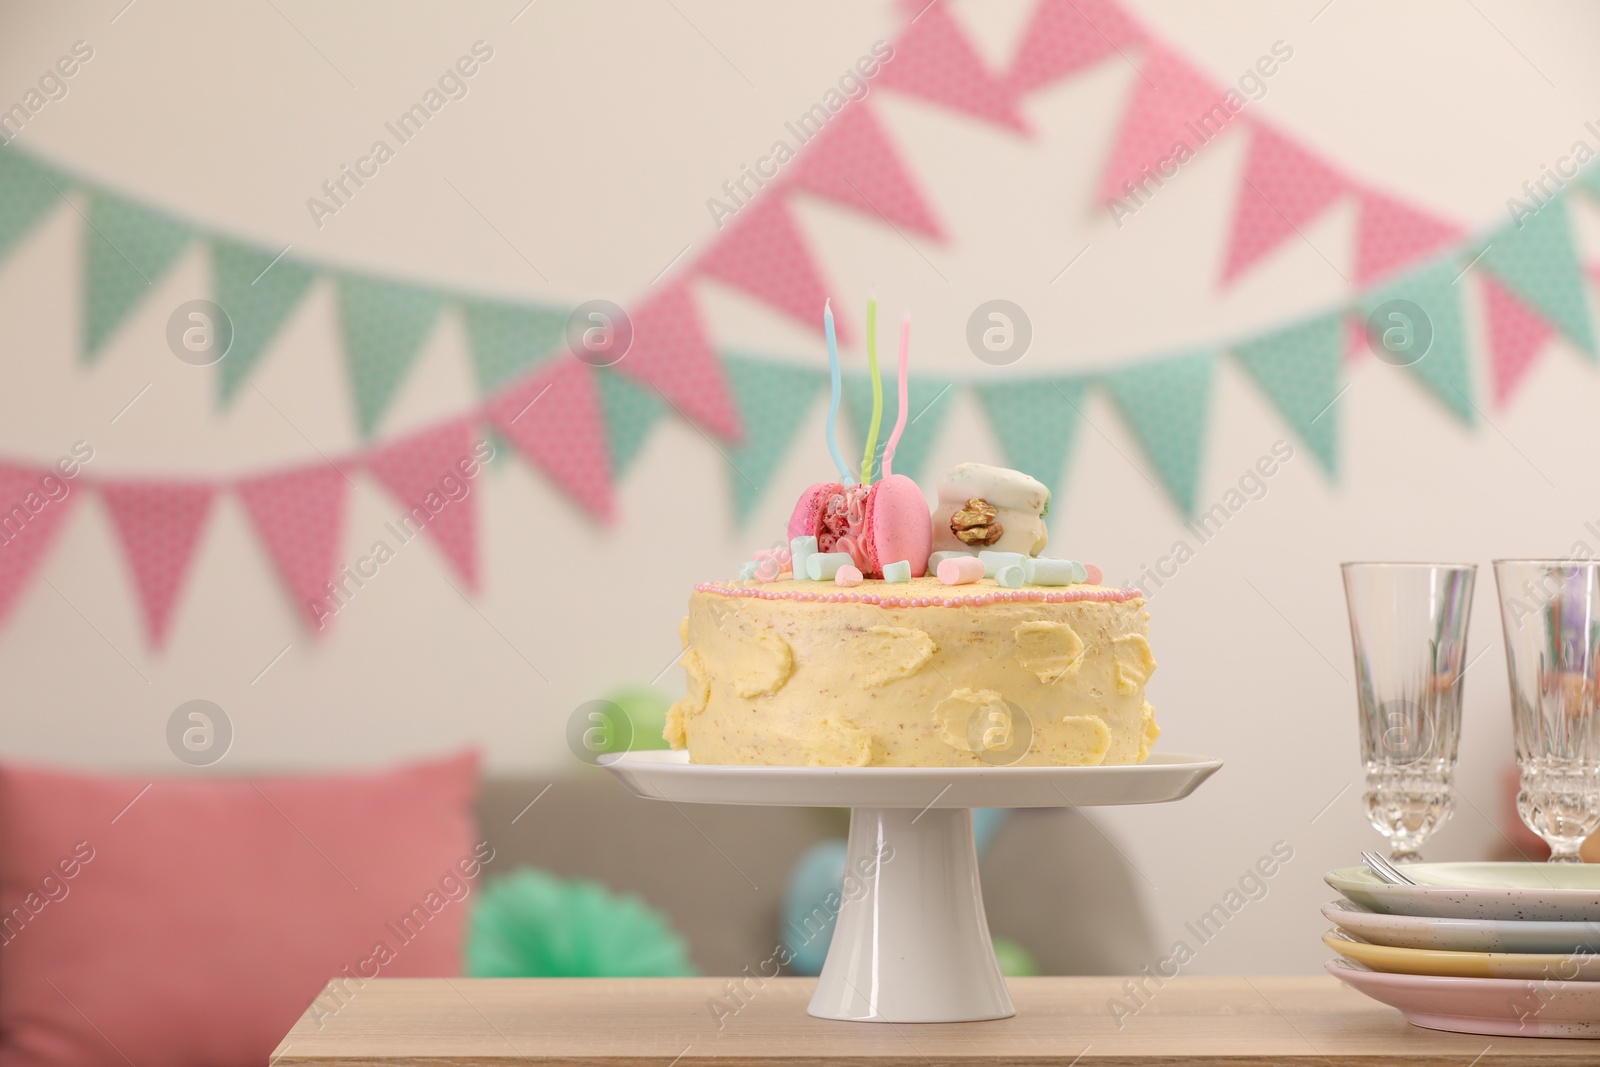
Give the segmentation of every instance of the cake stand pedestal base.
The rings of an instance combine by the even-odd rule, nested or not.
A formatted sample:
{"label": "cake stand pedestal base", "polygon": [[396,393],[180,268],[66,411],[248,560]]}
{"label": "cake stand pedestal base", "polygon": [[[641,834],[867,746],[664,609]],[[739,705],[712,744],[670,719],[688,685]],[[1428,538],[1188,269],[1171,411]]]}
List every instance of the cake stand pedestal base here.
{"label": "cake stand pedestal base", "polygon": [[851,817],[845,879],[832,941],[808,1011],[813,1016],[850,1021],[915,1022],[992,1020],[1014,1015],[1014,1009],[996,959],[983,906],[971,809],[854,808]]}
{"label": "cake stand pedestal base", "polygon": [[[808,1013],[835,1020],[895,1023],[980,1021],[1011,1017],[1015,1012],[995,957],[982,901],[971,808],[1052,808],[1175,802],[1187,796],[1222,765],[1207,757],[1170,753],[1153,754],[1145,764],[1107,767],[800,767],[692,764],[685,752],[647,751],[602,758],[601,764],[639,797],[681,803],[852,808],[845,876],[840,896],[828,904],[837,910],[832,940]],[[787,930],[783,936],[815,933],[829,916],[816,912],[805,931]]]}

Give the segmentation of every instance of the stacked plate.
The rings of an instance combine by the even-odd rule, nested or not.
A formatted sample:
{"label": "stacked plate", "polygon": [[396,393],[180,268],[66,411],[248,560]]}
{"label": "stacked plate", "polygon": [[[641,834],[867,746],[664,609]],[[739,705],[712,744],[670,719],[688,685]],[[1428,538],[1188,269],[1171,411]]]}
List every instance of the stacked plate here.
{"label": "stacked plate", "polygon": [[1417,885],[1385,884],[1363,866],[1330,871],[1324,879],[1343,896],[1322,909],[1335,926],[1323,938],[1342,958],[1327,963],[1329,973],[1362,993],[1399,1009],[1414,1025],[1468,1033],[1532,1037],[1600,1037],[1600,865],[1528,863],[1420,863],[1401,868]]}

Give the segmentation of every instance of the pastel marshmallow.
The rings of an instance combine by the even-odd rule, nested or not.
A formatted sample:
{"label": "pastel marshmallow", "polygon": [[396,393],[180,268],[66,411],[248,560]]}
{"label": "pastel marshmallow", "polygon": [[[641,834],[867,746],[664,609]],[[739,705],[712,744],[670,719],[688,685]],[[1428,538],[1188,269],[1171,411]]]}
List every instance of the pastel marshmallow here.
{"label": "pastel marshmallow", "polygon": [[1001,569],[995,576],[996,583],[1005,588],[1014,589],[1022,586],[1026,580],[1023,568],[1020,564],[1012,564]]}
{"label": "pastel marshmallow", "polygon": [[938,566],[945,560],[955,558],[977,558],[978,552],[969,550],[967,551],[942,551],[934,552],[930,555],[928,563],[928,571],[937,575]]}
{"label": "pastel marshmallow", "polygon": [[1021,553],[1002,551],[985,550],[979,552],[978,557],[984,568],[984,577],[994,578],[1002,567],[1014,565],[1021,566],[1028,557]]}
{"label": "pastel marshmallow", "polygon": [[1086,564],[1086,574],[1085,581],[1091,584],[1099,585],[1103,583],[1103,573],[1100,567],[1093,564]]}
{"label": "pastel marshmallow", "polygon": [[862,572],[853,565],[843,565],[837,570],[832,578],[837,586],[850,587],[860,585],[864,579]]}
{"label": "pastel marshmallow", "polygon": [[833,580],[842,567],[853,565],[853,557],[848,553],[832,552],[834,553],[816,553],[807,557],[805,576],[812,580],[820,581]]}
{"label": "pastel marshmallow", "polygon": [[936,571],[937,576],[941,582],[947,585],[958,585],[975,583],[984,577],[984,564],[980,559],[969,556],[954,556],[940,562]]}
{"label": "pastel marshmallow", "polygon": [[757,561],[745,561],[741,566],[739,573],[739,581],[748,581],[755,578],[758,565]]}
{"label": "pastel marshmallow", "polygon": [[1028,560],[1024,567],[1025,578],[1028,584],[1043,586],[1065,586],[1081,580],[1077,575],[1082,565],[1069,560],[1046,558]]}
{"label": "pastel marshmallow", "polygon": [[793,536],[790,541],[791,566],[795,580],[800,580],[807,577],[807,562],[810,556],[817,552],[817,540],[816,536]]}
{"label": "pastel marshmallow", "polygon": [[909,560],[902,560],[887,564],[882,567],[883,580],[887,583],[908,583],[912,577],[912,567]]}

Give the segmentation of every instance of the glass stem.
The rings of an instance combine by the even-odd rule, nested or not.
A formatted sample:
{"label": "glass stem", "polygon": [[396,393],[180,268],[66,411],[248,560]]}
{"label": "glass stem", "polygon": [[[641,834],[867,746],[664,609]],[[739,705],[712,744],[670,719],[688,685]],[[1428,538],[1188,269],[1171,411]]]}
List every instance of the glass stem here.
{"label": "glass stem", "polygon": [[1419,850],[1409,848],[1397,847],[1391,849],[1389,858],[1392,863],[1415,863],[1423,861]]}
{"label": "glass stem", "polygon": [[1575,844],[1568,850],[1553,850],[1548,862],[1555,863],[1583,863],[1583,861]]}

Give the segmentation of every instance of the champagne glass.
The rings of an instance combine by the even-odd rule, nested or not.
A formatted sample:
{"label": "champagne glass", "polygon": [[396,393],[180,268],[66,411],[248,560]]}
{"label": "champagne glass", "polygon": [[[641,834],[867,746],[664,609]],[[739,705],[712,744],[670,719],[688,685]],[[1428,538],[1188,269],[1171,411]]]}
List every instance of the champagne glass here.
{"label": "champagne glass", "polygon": [[1453,810],[1452,779],[1457,760],[1461,722],[1462,675],[1476,566],[1469,564],[1412,563],[1346,563],[1342,565],[1355,665],[1362,756],[1366,777],[1365,807],[1371,824],[1390,841],[1390,859],[1395,862],[1418,862],[1420,845],[1448,820]]}
{"label": "champagne glass", "polygon": [[1522,781],[1516,804],[1522,820],[1552,847],[1551,862],[1580,862],[1579,846],[1600,824],[1600,713],[1597,709],[1597,671],[1600,659],[1600,563],[1553,560],[1496,560],[1494,564],[1507,657],[1516,756]]}

